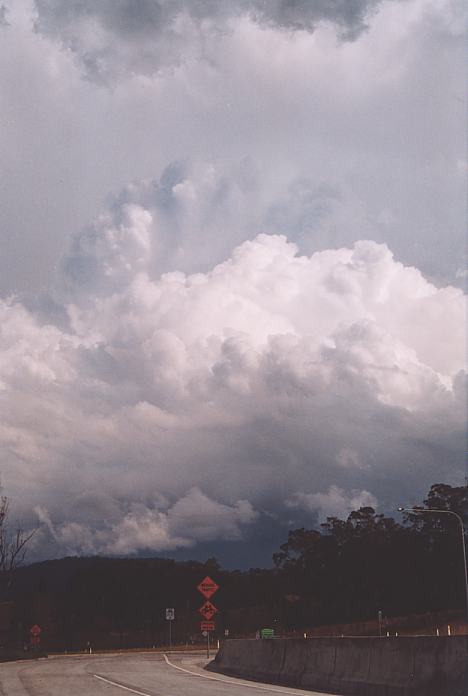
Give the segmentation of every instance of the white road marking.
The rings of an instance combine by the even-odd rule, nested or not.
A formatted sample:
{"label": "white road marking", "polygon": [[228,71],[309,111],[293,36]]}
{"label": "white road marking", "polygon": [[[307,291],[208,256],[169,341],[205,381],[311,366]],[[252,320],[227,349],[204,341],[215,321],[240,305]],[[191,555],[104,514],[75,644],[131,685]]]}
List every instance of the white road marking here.
{"label": "white road marking", "polygon": [[112,685],[121,688],[121,689],[140,696],[151,696],[151,694],[134,689],[123,685],[108,679],[96,674],[93,674],[93,677]]}
{"label": "white road marking", "polygon": [[[170,666],[185,673],[202,678],[222,682],[234,686],[256,689],[271,692],[282,694],[287,694],[290,696],[298,696],[307,694],[308,693],[314,695],[317,692],[308,692],[304,690],[299,691],[295,690],[294,691],[274,688],[274,687],[259,685],[244,681],[239,681],[239,682],[209,675],[202,674],[183,668],[172,663],[168,658],[166,654],[164,654],[165,661]],[[324,696],[319,694],[318,694],[315,696]]]}

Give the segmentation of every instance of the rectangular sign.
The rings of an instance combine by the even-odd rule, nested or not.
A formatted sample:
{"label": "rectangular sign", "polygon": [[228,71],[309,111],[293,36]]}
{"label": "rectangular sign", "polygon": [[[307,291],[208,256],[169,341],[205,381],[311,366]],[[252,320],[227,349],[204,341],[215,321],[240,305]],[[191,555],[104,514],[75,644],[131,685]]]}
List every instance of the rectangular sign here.
{"label": "rectangular sign", "polygon": [[264,628],[260,630],[261,638],[274,638],[274,629]]}
{"label": "rectangular sign", "polygon": [[214,631],[215,629],[215,623],[213,622],[206,621],[202,621],[200,625],[201,631]]}
{"label": "rectangular sign", "polygon": [[171,621],[175,619],[175,612],[174,608],[166,608],[166,620],[167,620]]}
{"label": "rectangular sign", "polygon": [[196,587],[206,599],[209,599],[220,587],[207,575],[204,580]]}

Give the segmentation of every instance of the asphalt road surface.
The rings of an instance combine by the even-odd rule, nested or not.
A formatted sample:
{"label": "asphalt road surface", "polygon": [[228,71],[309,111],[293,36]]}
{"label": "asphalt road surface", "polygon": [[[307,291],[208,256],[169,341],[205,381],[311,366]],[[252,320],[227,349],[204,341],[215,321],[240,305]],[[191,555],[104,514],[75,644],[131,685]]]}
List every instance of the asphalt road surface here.
{"label": "asphalt road surface", "polygon": [[133,694],[139,696],[260,696],[278,695],[301,696],[315,694],[314,692],[246,681],[204,671],[203,667],[207,661],[201,654],[123,653],[124,654],[52,657],[31,661],[24,661],[0,664],[0,696],[129,696]]}

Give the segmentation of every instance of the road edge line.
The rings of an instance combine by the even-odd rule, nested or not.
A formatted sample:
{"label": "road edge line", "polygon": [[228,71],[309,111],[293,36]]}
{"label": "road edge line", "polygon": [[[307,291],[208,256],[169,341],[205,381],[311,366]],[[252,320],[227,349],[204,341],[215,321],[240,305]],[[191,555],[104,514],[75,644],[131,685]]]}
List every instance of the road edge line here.
{"label": "road edge line", "polygon": [[167,664],[173,668],[191,675],[206,679],[217,681],[239,687],[250,688],[282,694],[286,694],[289,696],[299,696],[300,693],[307,694],[314,694],[317,692],[309,692],[305,690],[300,690],[302,692],[278,689],[273,686],[270,687],[256,684],[249,682],[247,684],[245,679],[241,683],[236,681],[235,678],[231,680],[221,678],[210,675],[200,674],[173,664],[168,658],[166,653],[164,653],[164,657]]}
{"label": "road edge line", "polygon": [[132,693],[137,694],[137,696],[150,696],[152,695],[126,686],[114,681],[108,679],[97,674],[91,675],[95,678],[122,689]]}

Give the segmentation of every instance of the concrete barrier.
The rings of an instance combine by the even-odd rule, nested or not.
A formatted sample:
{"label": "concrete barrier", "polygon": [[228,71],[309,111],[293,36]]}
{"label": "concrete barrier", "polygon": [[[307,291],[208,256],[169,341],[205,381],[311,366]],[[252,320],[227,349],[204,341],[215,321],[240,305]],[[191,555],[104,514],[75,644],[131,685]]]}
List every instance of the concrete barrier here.
{"label": "concrete barrier", "polygon": [[414,637],[405,636],[385,638],[362,637],[254,640],[228,640],[223,643],[210,669],[241,677],[352,696],[468,696],[468,636],[434,637],[430,636]]}

